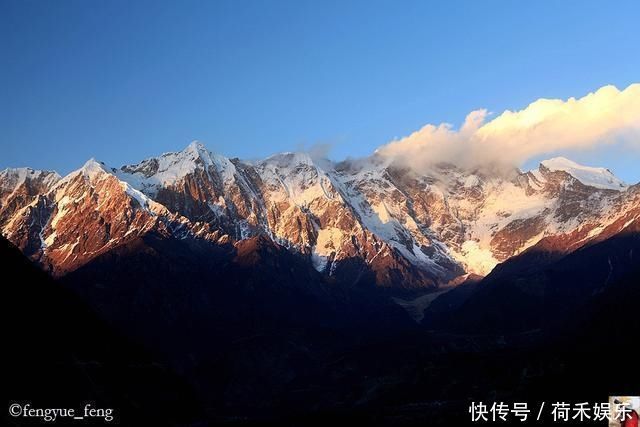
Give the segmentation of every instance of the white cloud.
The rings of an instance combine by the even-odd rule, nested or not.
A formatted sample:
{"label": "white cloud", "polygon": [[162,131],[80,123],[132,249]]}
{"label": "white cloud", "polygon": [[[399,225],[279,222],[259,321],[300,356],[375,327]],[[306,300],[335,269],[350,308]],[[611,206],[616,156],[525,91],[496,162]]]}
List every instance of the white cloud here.
{"label": "white cloud", "polygon": [[427,125],[405,138],[393,141],[379,148],[375,153],[406,164],[419,170],[439,162],[450,162],[463,167],[477,167],[489,165],[519,166],[529,158],[565,150],[581,150],[619,142],[640,146],[640,84],[633,84],[621,91],[613,86],[605,86],[579,99],[571,98],[565,101],[558,99],[539,99],[520,111],[506,111],[490,121],[486,121],[488,114],[486,110],[477,110],[469,113],[458,131],[449,124]]}

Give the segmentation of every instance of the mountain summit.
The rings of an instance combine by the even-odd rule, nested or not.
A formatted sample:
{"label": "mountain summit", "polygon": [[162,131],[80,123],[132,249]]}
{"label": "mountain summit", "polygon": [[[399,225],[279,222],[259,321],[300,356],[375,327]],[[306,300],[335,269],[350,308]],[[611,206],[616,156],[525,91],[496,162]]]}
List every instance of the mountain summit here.
{"label": "mountain summit", "polygon": [[614,175],[611,171],[605,168],[600,168],[584,166],[562,157],[556,157],[551,159],[542,161],[541,166],[552,172],[559,171],[565,172],[585,185],[588,186],[601,189],[608,189],[621,191],[626,189],[628,186]]}

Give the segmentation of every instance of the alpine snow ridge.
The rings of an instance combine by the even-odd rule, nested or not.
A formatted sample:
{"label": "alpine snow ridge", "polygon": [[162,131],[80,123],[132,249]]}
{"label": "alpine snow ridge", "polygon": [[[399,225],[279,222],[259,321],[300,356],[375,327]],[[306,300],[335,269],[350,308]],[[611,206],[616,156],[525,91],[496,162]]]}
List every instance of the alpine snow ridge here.
{"label": "alpine snow ridge", "polygon": [[365,268],[374,274],[376,286],[403,290],[435,288],[465,274],[486,275],[498,264],[544,241],[553,240],[560,250],[572,250],[622,231],[640,217],[640,190],[637,184],[628,186],[606,169],[583,166],[561,157],[543,161],[536,169],[524,172],[514,168],[509,173],[462,169],[446,162],[426,170],[418,172],[378,156],[338,163],[316,159],[304,153],[281,153],[260,161],[249,162],[212,153],[202,143],[194,142],[180,152],[167,153],[115,169],[93,159],[63,178],[53,172],[10,168],[0,173],[0,232],[28,256],[58,276],[73,271],[97,256],[150,232],[168,239],[191,239],[231,246],[260,235],[307,260],[320,274],[357,284]]}

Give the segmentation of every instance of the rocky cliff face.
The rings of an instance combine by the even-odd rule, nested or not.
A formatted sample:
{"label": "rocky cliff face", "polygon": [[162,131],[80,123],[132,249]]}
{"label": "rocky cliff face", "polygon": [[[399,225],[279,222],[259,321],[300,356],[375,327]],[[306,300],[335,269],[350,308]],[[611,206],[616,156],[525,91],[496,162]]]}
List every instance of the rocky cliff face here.
{"label": "rocky cliff face", "polygon": [[362,160],[337,163],[314,159],[303,153],[284,153],[256,162],[246,162],[210,153],[202,144],[193,143],[181,152],[170,153],[119,168],[109,168],[93,160],[62,179],[55,173],[14,168],[0,173],[0,227],[3,234],[34,260],[57,275],[72,271],[99,255],[151,231],[176,239],[199,239],[220,244],[236,244],[262,234],[284,248],[303,257],[322,275],[355,284],[371,278],[377,285],[397,289],[413,289],[438,286],[466,273],[487,274],[497,264],[548,238],[567,249],[575,249],[599,237],[620,231],[639,216],[640,192],[637,186],[628,187],[605,169],[589,168],[558,158],[543,162],[536,170],[497,172],[463,170],[449,164],[434,165],[429,171],[415,171],[373,156]]}

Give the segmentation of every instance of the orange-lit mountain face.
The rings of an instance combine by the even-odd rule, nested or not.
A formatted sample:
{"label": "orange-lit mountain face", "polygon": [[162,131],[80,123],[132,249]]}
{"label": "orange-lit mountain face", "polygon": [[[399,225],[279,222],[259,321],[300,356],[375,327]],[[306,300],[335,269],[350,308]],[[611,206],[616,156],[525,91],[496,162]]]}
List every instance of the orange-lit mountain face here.
{"label": "orange-lit mountain face", "polygon": [[63,178],[52,172],[8,168],[0,174],[0,227],[3,235],[44,268],[59,276],[75,270],[94,258],[151,233],[170,240],[200,241],[231,248],[242,248],[245,240],[261,235],[304,260],[324,277],[355,283],[370,277],[378,286],[405,291],[437,287],[465,274],[487,275],[494,266],[536,245],[551,245],[554,251],[571,251],[637,226],[640,213],[640,186],[627,186],[605,169],[585,167],[561,158],[546,160],[536,169],[525,173],[515,169],[507,173],[465,170],[446,163],[418,172],[374,156],[365,160],[337,163],[314,159],[303,153],[283,153],[254,163],[228,158],[209,152],[202,144],[193,143],[181,152],[168,153],[117,169],[92,160]]}

